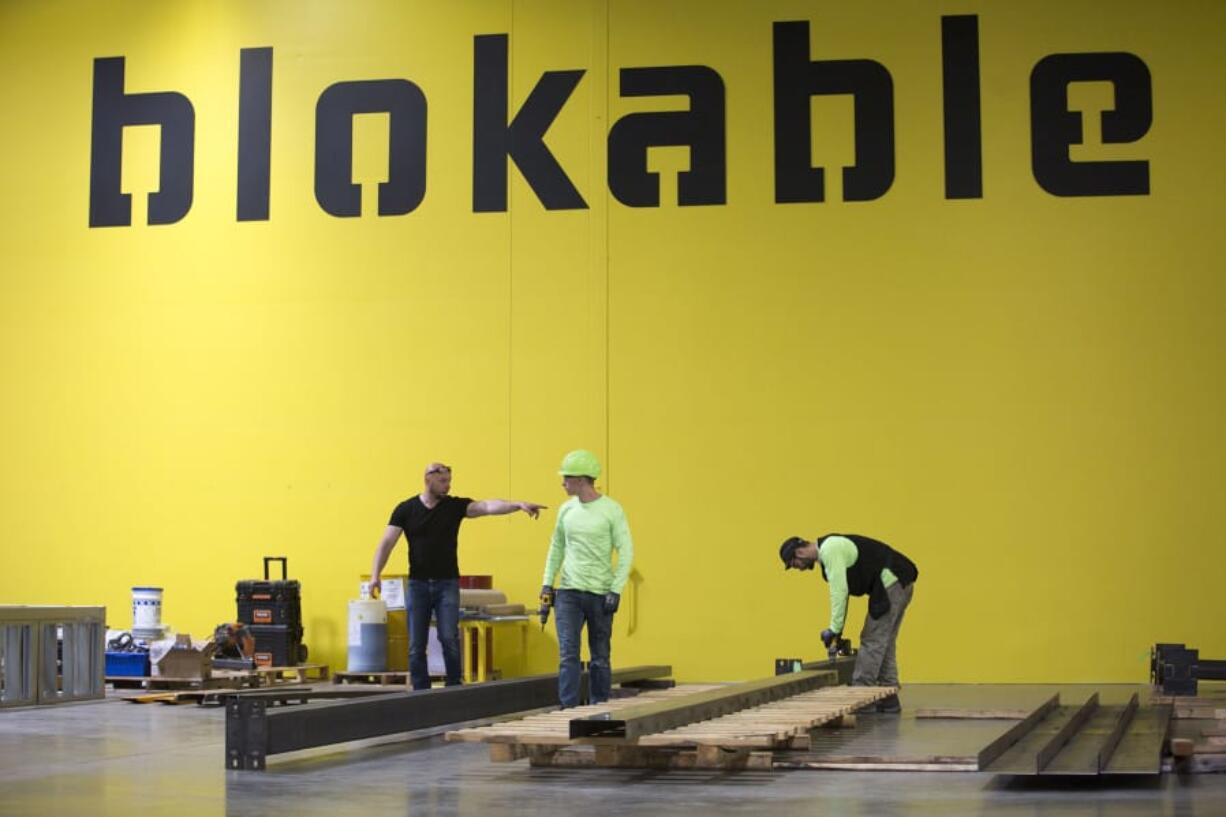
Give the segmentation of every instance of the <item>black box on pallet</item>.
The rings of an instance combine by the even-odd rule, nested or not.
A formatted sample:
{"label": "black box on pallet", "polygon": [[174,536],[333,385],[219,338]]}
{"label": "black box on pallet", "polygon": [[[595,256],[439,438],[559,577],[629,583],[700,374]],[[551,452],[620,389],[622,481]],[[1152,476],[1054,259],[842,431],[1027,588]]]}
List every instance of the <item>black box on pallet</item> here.
{"label": "black box on pallet", "polygon": [[301,627],[286,625],[259,625],[251,624],[247,628],[255,640],[255,649],[254,658],[257,666],[287,667],[296,666],[306,660],[307,651],[302,642],[303,631]]}
{"label": "black box on pallet", "polygon": [[[287,561],[285,557],[264,557],[264,580],[244,580],[236,582],[237,621],[252,625],[285,625],[301,629],[301,594],[299,581],[286,579]],[[282,580],[269,580],[269,564],[275,561],[282,562]]]}

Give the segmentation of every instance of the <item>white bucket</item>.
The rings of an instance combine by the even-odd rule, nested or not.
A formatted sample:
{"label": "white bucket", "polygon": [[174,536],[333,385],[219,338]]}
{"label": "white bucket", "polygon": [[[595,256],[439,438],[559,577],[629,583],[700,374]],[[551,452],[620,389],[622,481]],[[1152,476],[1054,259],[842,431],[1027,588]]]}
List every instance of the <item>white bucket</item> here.
{"label": "white bucket", "polygon": [[161,630],[161,612],[163,588],[157,587],[132,587],[133,629],[145,631]]}
{"label": "white bucket", "polygon": [[383,600],[362,599],[349,601],[348,640],[348,672],[382,672],[387,670],[387,608]]}

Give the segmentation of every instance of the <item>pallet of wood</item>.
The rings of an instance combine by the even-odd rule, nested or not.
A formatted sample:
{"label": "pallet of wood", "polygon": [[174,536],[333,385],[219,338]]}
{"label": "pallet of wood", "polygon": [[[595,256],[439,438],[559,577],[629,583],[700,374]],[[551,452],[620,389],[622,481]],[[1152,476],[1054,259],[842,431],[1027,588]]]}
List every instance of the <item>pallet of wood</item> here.
{"label": "pallet of wood", "polygon": [[1176,719],[1226,720],[1226,701],[1219,697],[1168,696],[1154,694],[1151,699],[1151,704],[1170,704],[1173,708],[1172,717]]}
{"label": "pallet of wood", "polygon": [[274,686],[286,684],[297,685],[328,681],[330,674],[328,665],[317,663],[305,663],[294,666],[284,667],[256,667],[255,672],[259,677],[259,686]]}
{"label": "pallet of wood", "polygon": [[369,684],[385,686],[392,685],[408,686],[409,681],[408,672],[402,671],[378,672],[339,672],[332,673],[332,683],[337,684]]}
{"label": "pallet of wood", "polygon": [[254,672],[223,671],[214,673],[208,678],[164,676],[160,675],[148,676],[125,676],[107,677],[106,682],[112,685],[114,689],[181,690],[192,690],[226,688],[243,688],[259,686],[259,675]]}
{"label": "pallet of wood", "polygon": [[569,721],[642,704],[668,701],[716,688],[716,685],[681,685],[668,689],[647,691],[633,698],[615,699],[605,703],[548,712],[513,721],[450,732],[445,736],[448,741],[488,743],[492,762],[503,762],[527,758],[532,766],[575,767],[614,767],[660,769],[692,768],[709,769],[771,769],[778,752],[808,749],[810,729],[854,726],[854,712],[896,692],[894,687],[825,687],[718,717],[643,736],[631,741],[602,739],[570,739]]}

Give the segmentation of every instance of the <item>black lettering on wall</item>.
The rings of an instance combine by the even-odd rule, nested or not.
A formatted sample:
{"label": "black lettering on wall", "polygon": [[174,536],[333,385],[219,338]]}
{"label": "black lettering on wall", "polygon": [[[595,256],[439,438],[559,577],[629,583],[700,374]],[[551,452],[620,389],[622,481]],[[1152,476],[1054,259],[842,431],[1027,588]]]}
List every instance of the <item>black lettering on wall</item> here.
{"label": "black lettering on wall", "polygon": [[584,74],[584,70],[550,71],[544,73],[515,117],[508,126],[508,34],[474,36],[473,212],[503,212],[507,210],[508,186],[506,158],[510,156],[538,198],[548,210],[587,209],[586,203],[543,141],[544,136]]}
{"label": "black lettering on wall", "polygon": [[974,15],[942,16],[942,47],[945,171],[945,198],[950,199],[965,199],[982,198],[982,147],[978,17]]}
{"label": "black lettering on wall", "polygon": [[316,112],[315,196],[322,209],[337,217],[353,217],[361,215],[361,186],[352,182],[353,116],[360,113],[389,113],[389,145],[388,180],[379,184],[378,215],[383,216],[407,214],[416,208],[424,198],[426,183],[427,102],[418,85],[403,79],[339,82],[330,86],[319,96]]}
{"label": "black lettering on wall", "polygon": [[624,205],[640,207],[656,207],[660,205],[659,174],[647,171],[647,151],[650,146],[690,146],[690,169],[678,174],[678,205],[713,205],[726,203],[725,96],[723,78],[714,70],[705,66],[681,66],[677,67],[627,68],[620,70],[620,92],[622,96],[687,95],[690,101],[689,111],[630,113],[617,121],[610,131],[608,143],[608,181],[611,193]]}
{"label": "black lettering on wall", "polygon": [[1081,81],[1110,81],[1114,86],[1115,108],[1101,113],[1102,142],[1107,144],[1135,142],[1146,134],[1152,122],[1152,88],[1150,70],[1141,59],[1129,52],[1050,54],[1037,63],[1031,74],[1032,165],[1034,177],[1044,190],[1058,196],[1148,195],[1149,191],[1149,162],[1144,160],[1075,162],[1070,159],[1069,145],[1083,143],[1082,114],[1068,110],[1067,94],[1069,83]]}
{"label": "black lettering on wall", "polygon": [[256,221],[269,219],[270,193],[271,117],[273,48],[242,48],[240,55],[238,161],[237,170],[237,221]]}
{"label": "black lettering on wall", "polygon": [[94,59],[93,101],[91,139],[89,227],[131,226],[131,196],[121,192],[123,127],[140,125],[160,125],[159,190],[148,195],[148,224],[170,224],[182,219],[191,208],[193,193],[194,145],[194,109],[186,96],[173,92],[129,94],[124,92],[125,57]]}
{"label": "black lettering on wall", "polygon": [[775,200],[779,203],[824,201],[824,169],[811,166],[811,130],[810,97],[816,95],[849,94],[854,95],[855,165],[843,168],[843,194],[846,201],[863,201],[879,198],[890,188],[894,175],[893,84],[888,70],[878,62],[866,60],[809,61],[809,22],[774,22]]}

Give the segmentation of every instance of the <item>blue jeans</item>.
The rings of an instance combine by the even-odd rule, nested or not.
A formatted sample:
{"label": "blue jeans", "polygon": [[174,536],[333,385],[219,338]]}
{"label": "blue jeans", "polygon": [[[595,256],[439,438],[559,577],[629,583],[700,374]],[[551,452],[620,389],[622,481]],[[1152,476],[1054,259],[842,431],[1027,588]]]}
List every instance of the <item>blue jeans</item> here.
{"label": "blue jeans", "polygon": [[580,639],[583,626],[587,624],[590,658],[590,699],[592,703],[601,703],[609,700],[611,688],[611,672],[610,657],[613,614],[604,612],[604,595],[575,590],[560,589],[555,592],[556,624],[560,655],[559,678],[559,698],[563,708],[580,704]]}
{"label": "blue jeans", "polygon": [[461,685],[461,662],[459,632],[459,579],[409,579],[408,581],[409,655],[410,680],[414,690],[429,689],[431,685],[427,659],[427,646],[431,617],[435,618],[438,638],[442,647],[446,671],[446,686]]}

